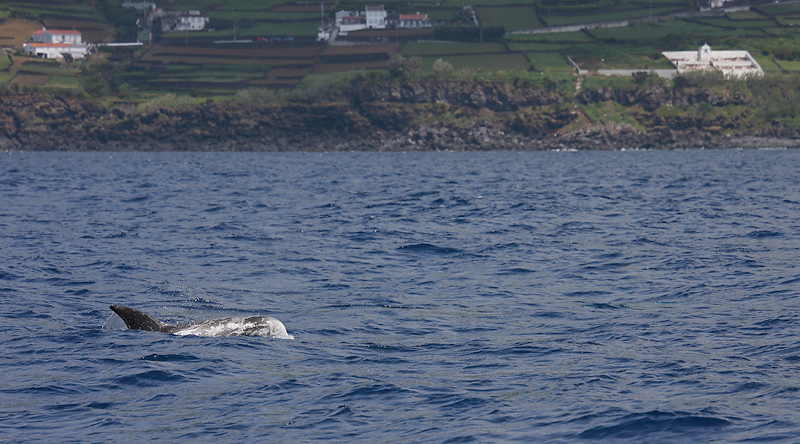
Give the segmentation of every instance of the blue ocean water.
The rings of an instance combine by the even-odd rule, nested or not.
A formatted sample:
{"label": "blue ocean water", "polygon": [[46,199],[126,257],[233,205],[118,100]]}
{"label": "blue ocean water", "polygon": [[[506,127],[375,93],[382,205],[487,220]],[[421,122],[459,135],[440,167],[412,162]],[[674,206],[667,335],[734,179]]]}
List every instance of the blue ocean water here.
{"label": "blue ocean water", "polygon": [[[353,153],[0,153],[0,442],[373,442],[795,442],[800,434],[800,253],[800,151]],[[163,333],[125,330],[108,305],[130,305],[171,323],[243,315],[271,315],[281,320],[295,339],[181,337]]]}

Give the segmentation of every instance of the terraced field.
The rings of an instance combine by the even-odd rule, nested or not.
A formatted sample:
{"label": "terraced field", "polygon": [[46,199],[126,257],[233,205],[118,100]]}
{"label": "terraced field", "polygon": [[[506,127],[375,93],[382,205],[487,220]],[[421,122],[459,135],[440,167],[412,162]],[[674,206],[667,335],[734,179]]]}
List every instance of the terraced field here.
{"label": "terraced field", "polygon": [[43,61],[26,57],[18,53],[14,55],[13,51],[19,49],[34,31],[40,30],[42,26],[40,22],[32,20],[11,20],[0,23],[0,48],[5,48],[7,52],[0,52],[0,85],[7,84],[26,86],[43,86],[69,89],[79,87],[78,77],[79,72],[75,66],[68,66],[60,63]]}
{"label": "terraced field", "polygon": [[[163,34],[158,44],[139,52],[92,56],[95,61],[78,62],[59,71],[43,67],[19,53],[0,62],[0,83],[78,88],[81,69],[109,56],[116,63],[127,60],[122,76],[131,93],[153,90],[213,95],[234,93],[238,89],[255,87],[280,88],[293,87],[310,75],[359,70],[381,70],[393,54],[421,58],[421,75],[433,75],[433,63],[439,59],[449,62],[457,73],[483,73],[501,71],[525,71],[557,76],[573,71],[566,59],[570,57],[586,69],[670,68],[660,52],[667,50],[692,50],[707,42],[715,49],[748,49],[767,72],[800,73],[800,64],[790,48],[800,47],[800,3],[756,3],[748,10],[676,17],[670,14],[695,10],[693,1],[683,0],[438,0],[388,0],[381,2],[389,11],[426,13],[440,25],[473,23],[463,6],[472,6],[480,23],[485,26],[503,26],[508,32],[501,43],[433,42],[430,30],[421,31],[414,37],[393,31],[374,30],[351,34],[369,45],[329,46],[314,41],[322,12],[328,22],[338,9],[360,10],[375,1],[356,0],[315,2],[303,0],[176,0],[163,6],[170,11],[200,10],[210,18],[209,31]],[[80,30],[86,42],[114,41],[116,32],[110,21],[87,0],[10,0],[0,5],[0,18],[7,17],[0,25],[0,46],[17,51],[32,32],[42,26]],[[552,27],[602,21],[631,20],[630,26],[537,34],[528,33]],[[220,44],[214,42],[235,38],[253,43]]]}
{"label": "terraced field", "polygon": [[250,87],[283,87],[296,85],[308,74],[321,74],[362,69],[383,69],[390,57],[397,52],[400,46],[396,44],[347,47],[329,47],[319,44],[273,47],[268,46],[245,48],[221,47],[208,48],[196,47],[165,46],[151,48],[133,64],[135,73],[127,77],[129,81],[149,88],[212,93],[223,93]]}

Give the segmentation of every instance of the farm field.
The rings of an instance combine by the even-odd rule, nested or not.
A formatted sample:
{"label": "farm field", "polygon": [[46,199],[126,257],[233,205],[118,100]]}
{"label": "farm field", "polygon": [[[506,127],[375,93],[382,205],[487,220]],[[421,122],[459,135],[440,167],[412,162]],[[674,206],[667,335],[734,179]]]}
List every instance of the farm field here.
{"label": "farm field", "polygon": [[421,57],[423,63],[422,70],[426,73],[433,73],[432,65],[436,60],[441,59],[451,64],[456,71],[465,70],[477,72],[512,71],[526,71],[530,63],[523,53],[501,53],[499,54],[483,54],[479,57],[472,55],[442,56],[431,56]]}
{"label": "farm field", "polygon": [[60,2],[41,0],[21,1],[13,0],[4,2],[2,8],[8,11],[13,15],[70,18],[96,20],[100,20],[101,18],[97,11],[87,4],[78,4],[82,2]]}
{"label": "farm field", "polygon": [[33,32],[41,29],[41,25],[38,21],[28,20],[11,20],[0,24],[0,46],[10,48],[21,48],[23,43],[28,39]]}
{"label": "farm field", "polygon": [[775,60],[776,64],[778,64],[783,70],[795,72],[800,72],[800,61],[796,60],[789,61],[785,60]]}
{"label": "farm field", "polygon": [[[129,75],[126,79],[132,84],[145,89],[153,88],[195,93],[212,92],[216,94],[223,90],[233,91],[255,85],[266,86],[291,86],[298,83],[306,74],[310,73],[321,50],[322,46],[310,46],[295,48],[212,48],[163,46],[150,48],[134,64],[137,69],[135,74]],[[274,71],[278,69],[282,69],[280,77]]]}
{"label": "farm field", "polygon": [[539,19],[537,11],[535,7],[508,6],[504,7],[495,5],[494,7],[477,7],[477,13],[486,26],[501,25],[505,27],[507,31],[523,29],[539,28],[544,26],[544,23]]}
{"label": "farm field", "polygon": [[761,55],[755,55],[754,57],[761,67],[765,72],[776,73],[782,71],[782,68],[770,57],[765,56]]}
{"label": "farm field", "polygon": [[399,51],[400,45],[396,44],[340,47],[315,44],[311,45],[248,48],[160,46],[149,49],[135,61],[136,73],[128,76],[127,81],[148,89],[161,85],[172,91],[200,93],[209,92],[209,85],[215,94],[227,92],[232,93],[239,89],[257,86],[262,87],[284,87],[297,85],[307,74],[324,74],[364,69],[383,69],[390,57]]}
{"label": "farm field", "polygon": [[[201,10],[210,20],[206,31],[157,34],[154,45],[138,50],[102,52],[86,61],[78,61],[60,68],[40,64],[19,54],[0,58],[0,84],[33,85],[44,87],[80,88],[82,72],[98,64],[121,71],[125,94],[144,94],[150,90],[207,95],[230,95],[243,88],[291,88],[310,76],[365,70],[383,70],[391,56],[418,57],[423,62],[418,75],[434,75],[432,65],[439,58],[450,63],[458,75],[509,71],[534,72],[558,77],[574,70],[566,61],[568,57],[590,72],[601,69],[667,69],[671,67],[661,53],[668,50],[694,50],[706,42],[715,49],[746,49],[752,53],[766,71],[776,73],[800,73],[800,58],[788,57],[787,48],[800,46],[800,3],[754,3],[750,9],[675,17],[668,14],[694,9],[693,0],[599,0],[591,2],[548,0],[389,0],[382,2],[355,0],[314,2],[301,0],[176,0],[160,4],[168,11]],[[483,27],[504,27],[507,32],[501,40],[489,42],[436,42],[430,30],[414,31],[374,30],[350,33],[358,44],[351,46],[330,46],[315,41],[322,13],[329,22],[338,9],[357,10],[378,3],[397,13],[424,13],[446,25],[457,19],[462,26],[473,22],[462,8],[471,5]],[[106,13],[87,0],[10,0],[0,5],[0,47],[18,51],[31,34],[43,26],[53,29],[77,29],[86,42],[116,42],[118,29]],[[632,19],[629,26],[543,34],[522,33],[554,26]],[[214,42],[234,39],[251,39],[253,43],[219,44]]]}
{"label": "farm field", "polygon": [[557,52],[537,52],[533,53],[527,53],[527,57],[535,66],[536,70],[548,73],[557,72],[571,72],[573,69],[567,62],[563,55]]}
{"label": "farm field", "polygon": [[49,63],[28,57],[0,55],[0,83],[4,83],[23,86],[44,86],[63,89],[73,89],[79,87],[79,70],[56,63]]}
{"label": "farm field", "polygon": [[435,42],[429,43],[407,43],[402,46],[401,54],[405,56],[441,56],[465,54],[498,53],[502,53],[506,52],[505,45],[498,43],[439,43]]}

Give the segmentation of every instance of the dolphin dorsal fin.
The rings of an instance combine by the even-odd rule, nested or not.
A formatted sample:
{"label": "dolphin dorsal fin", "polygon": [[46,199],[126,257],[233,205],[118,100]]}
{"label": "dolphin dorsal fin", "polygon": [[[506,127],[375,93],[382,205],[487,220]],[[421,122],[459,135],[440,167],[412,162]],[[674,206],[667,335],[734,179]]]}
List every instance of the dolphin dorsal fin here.
{"label": "dolphin dorsal fin", "polygon": [[129,329],[143,330],[148,331],[163,331],[169,325],[147,314],[135,309],[129,307],[118,305],[111,305],[109,308],[121,317]]}

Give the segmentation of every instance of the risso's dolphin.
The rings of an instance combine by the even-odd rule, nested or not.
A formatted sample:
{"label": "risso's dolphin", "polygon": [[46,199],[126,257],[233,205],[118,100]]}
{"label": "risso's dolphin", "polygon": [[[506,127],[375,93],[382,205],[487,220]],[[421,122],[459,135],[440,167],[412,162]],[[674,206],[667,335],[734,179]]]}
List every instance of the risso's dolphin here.
{"label": "risso's dolphin", "polygon": [[138,310],[124,306],[116,305],[111,305],[110,309],[120,316],[129,329],[164,332],[179,335],[190,335],[216,337],[239,336],[243,335],[269,337],[284,339],[295,339],[292,335],[288,334],[284,325],[276,318],[260,316],[246,317],[233,317],[186,324],[168,324]]}

